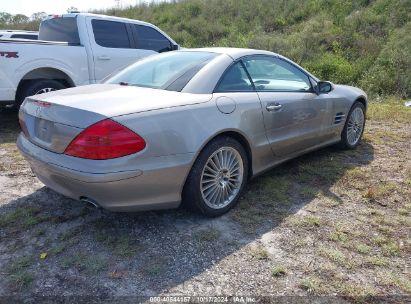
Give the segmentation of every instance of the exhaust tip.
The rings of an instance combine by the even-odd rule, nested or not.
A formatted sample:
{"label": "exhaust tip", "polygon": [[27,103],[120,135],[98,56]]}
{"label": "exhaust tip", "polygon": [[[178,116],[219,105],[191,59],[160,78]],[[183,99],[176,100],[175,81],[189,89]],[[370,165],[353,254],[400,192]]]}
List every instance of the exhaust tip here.
{"label": "exhaust tip", "polygon": [[86,204],[95,208],[100,208],[100,207],[94,200],[87,197],[80,197],[80,201],[81,201]]}

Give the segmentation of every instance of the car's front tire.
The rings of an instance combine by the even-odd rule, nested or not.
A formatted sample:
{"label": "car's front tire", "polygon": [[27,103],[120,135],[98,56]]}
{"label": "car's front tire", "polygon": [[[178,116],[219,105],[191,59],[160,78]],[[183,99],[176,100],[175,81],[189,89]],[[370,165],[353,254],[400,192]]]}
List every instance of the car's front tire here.
{"label": "car's front tire", "polygon": [[211,142],[201,151],[192,168],[187,179],[183,192],[183,199],[184,205],[190,209],[211,217],[219,216],[225,213],[236,205],[247,181],[248,175],[248,159],[244,147],[236,140],[227,136],[222,136],[215,139]]}
{"label": "car's front tire", "polygon": [[347,117],[344,128],[341,135],[341,140],[339,146],[344,149],[354,149],[360,142],[364,131],[365,125],[365,107],[361,102],[357,101],[353,105],[350,110]]}

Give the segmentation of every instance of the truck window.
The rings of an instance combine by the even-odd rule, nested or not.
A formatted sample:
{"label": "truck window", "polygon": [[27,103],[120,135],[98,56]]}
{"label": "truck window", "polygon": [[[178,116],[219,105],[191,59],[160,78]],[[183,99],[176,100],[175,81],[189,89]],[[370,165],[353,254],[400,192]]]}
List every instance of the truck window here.
{"label": "truck window", "polygon": [[126,24],[121,22],[109,21],[93,19],[92,22],[92,26],[95,39],[96,43],[102,47],[113,48],[131,48],[131,45],[127,30]]}
{"label": "truck window", "polygon": [[158,52],[163,52],[171,50],[171,42],[163,35],[159,32],[153,28],[147,26],[135,24],[134,25],[136,31],[137,39],[137,48],[140,49],[152,50]]}
{"label": "truck window", "polygon": [[37,40],[37,35],[23,34],[14,34],[13,36],[12,34],[10,38],[15,38],[26,39]]}
{"label": "truck window", "polygon": [[38,40],[54,41],[63,42],[67,42],[71,44],[80,45],[80,40],[78,31],[77,22],[75,17],[56,17],[58,18],[47,19],[43,21],[40,26]]}

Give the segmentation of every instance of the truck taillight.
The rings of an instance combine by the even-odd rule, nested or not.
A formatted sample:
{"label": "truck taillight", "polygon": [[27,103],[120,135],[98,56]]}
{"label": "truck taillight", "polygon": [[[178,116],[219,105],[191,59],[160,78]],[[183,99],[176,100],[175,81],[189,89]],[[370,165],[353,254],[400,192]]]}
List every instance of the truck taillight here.
{"label": "truck taillight", "polygon": [[134,132],[122,125],[110,119],[105,119],[90,126],[81,132],[68,146],[65,150],[64,153],[71,156],[88,159],[99,160],[112,159],[136,153],[143,150],[146,145],[144,139]]}

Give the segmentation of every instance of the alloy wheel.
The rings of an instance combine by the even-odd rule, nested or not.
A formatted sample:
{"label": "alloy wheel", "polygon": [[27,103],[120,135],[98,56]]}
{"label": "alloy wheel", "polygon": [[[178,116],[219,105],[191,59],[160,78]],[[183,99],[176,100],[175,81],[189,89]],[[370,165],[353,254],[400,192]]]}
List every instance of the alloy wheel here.
{"label": "alloy wheel", "polygon": [[360,107],[356,107],[351,113],[348,123],[347,128],[347,142],[351,145],[353,146],[357,144],[361,137],[363,131],[364,123],[364,118],[365,120],[364,114],[361,108]]}
{"label": "alloy wheel", "polygon": [[240,190],[242,185],[244,170],[244,166],[242,158],[239,152],[235,149],[231,147],[222,147],[213,153],[208,159],[203,169],[200,181],[200,187],[203,200],[210,208],[217,209],[223,208],[230,204],[236,197]]}

